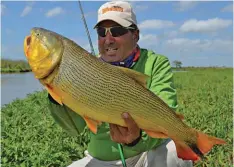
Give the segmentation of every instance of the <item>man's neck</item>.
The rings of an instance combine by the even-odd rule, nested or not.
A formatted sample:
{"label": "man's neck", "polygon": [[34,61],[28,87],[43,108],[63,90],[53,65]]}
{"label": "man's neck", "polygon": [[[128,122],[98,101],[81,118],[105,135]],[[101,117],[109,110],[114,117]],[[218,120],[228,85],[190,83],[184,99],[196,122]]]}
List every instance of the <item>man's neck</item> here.
{"label": "man's neck", "polygon": [[[137,46],[134,50],[133,50],[129,56],[122,61],[114,62],[107,62],[108,63],[116,66],[120,66],[130,68],[134,63],[134,62],[138,60],[140,53],[140,49],[138,45]],[[100,58],[101,60],[105,62],[106,62],[101,56]]]}

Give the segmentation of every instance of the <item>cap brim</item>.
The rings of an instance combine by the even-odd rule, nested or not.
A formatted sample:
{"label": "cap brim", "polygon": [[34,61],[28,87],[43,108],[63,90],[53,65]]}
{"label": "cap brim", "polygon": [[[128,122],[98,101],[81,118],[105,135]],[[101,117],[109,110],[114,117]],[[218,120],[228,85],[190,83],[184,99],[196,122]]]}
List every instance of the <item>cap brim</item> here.
{"label": "cap brim", "polygon": [[109,14],[107,15],[103,15],[98,21],[94,27],[95,29],[98,25],[98,24],[102,22],[102,21],[109,20],[113,21],[124,27],[128,27],[133,24],[132,22],[128,21],[125,19],[119,18],[121,17],[116,16],[116,14],[111,15],[113,14]]}

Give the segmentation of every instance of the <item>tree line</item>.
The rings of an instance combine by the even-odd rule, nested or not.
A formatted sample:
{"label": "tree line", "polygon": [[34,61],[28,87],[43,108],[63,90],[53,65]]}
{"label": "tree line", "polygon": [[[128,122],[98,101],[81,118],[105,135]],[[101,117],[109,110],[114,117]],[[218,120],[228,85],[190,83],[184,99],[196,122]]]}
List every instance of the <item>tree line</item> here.
{"label": "tree line", "polygon": [[5,59],[1,59],[1,72],[26,72],[31,71],[31,69],[27,61],[21,60],[15,60]]}

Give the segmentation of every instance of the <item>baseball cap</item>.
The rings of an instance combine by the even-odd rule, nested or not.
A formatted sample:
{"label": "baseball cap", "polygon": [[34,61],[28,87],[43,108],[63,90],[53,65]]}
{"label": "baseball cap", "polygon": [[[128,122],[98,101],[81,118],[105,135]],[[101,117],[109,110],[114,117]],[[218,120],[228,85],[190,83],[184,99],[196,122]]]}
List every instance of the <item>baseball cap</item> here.
{"label": "baseball cap", "polygon": [[135,24],[137,27],[137,22],[135,13],[133,11],[131,6],[128,2],[122,1],[112,1],[104,4],[99,8],[98,13],[98,20],[94,28],[96,28],[99,23],[105,20],[111,20],[119,24],[124,27],[128,27],[133,24]]}

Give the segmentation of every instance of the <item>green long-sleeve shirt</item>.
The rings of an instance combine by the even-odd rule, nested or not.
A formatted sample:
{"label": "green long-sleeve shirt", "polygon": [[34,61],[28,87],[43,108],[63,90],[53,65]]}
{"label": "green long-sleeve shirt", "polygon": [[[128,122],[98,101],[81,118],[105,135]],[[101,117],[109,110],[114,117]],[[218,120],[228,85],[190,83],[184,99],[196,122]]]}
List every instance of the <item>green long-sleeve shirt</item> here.
{"label": "green long-sleeve shirt", "polygon": [[[150,78],[147,83],[148,89],[152,91],[168,104],[171,108],[176,109],[177,105],[176,91],[174,87],[173,80],[173,75],[169,61],[165,56],[157,54],[151,51],[145,49],[141,49],[139,60],[136,63],[131,69],[141,72],[151,77]],[[100,160],[109,161],[116,160],[120,159],[117,143],[113,142],[110,138],[109,128],[109,124],[105,123],[98,127],[98,131],[97,134],[93,134],[90,130],[90,143],[88,144],[88,148],[89,154],[96,158]],[[49,107],[53,117],[57,123],[71,135],[76,135],[82,132],[86,125],[86,124],[82,117],[77,114],[67,107],[56,104],[49,102]],[[162,143],[163,139],[157,139],[149,137],[144,131],[141,139],[134,147],[123,146],[124,154],[125,158],[128,158],[137,155],[142,152],[149,150],[156,147]]]}

